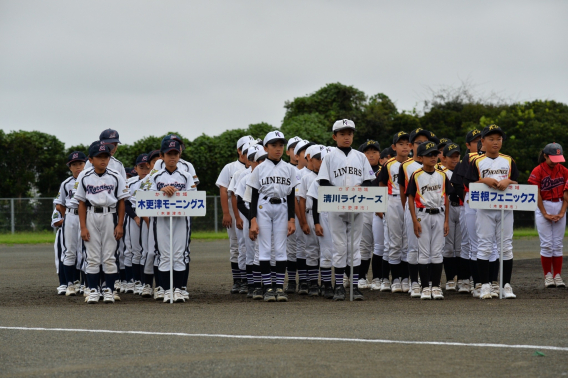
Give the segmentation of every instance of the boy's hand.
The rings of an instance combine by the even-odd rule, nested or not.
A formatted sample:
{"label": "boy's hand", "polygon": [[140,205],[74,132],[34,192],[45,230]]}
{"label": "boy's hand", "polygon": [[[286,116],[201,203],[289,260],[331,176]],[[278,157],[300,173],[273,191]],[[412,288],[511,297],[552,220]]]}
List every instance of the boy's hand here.
{"label": "boy's hand", "polygon": [[374,213],[378,216],[379,216],[380,219],[385,219],[383,218],[384,214],[385,213]]}
{"label": "boy's hand", "polygon": [[87,228],[83,228],[85,229],[81,229],[81,236],[82,240],[88,242],[90,240],[90,236],[89,232]]}
{"label": "boy's hand", "polygon": [[119,225],[117,225],[114,231],[114,234],[115,240],[119,240],[123,235],[123,226]]}
{"label": "boy's hand", "polygon": [[508,179],[503,179],[497,183],[497,189],[501,190],[502,191],[506,190],[509,185],[510,185],[512,181]]}
{"label": "boy's hand", "polygon": [[257,239],[259,232],[258,225],[256,221],[256,217],[251,220],[250,230],[249,228],[249,238],[254,241]]}
{"label": "boy's hand", "polygon": [[449,233],[449,222],[445,221],[444,224],[444,237],[446,237]]}
{"label": "boy's hand", "polygon": [[141,222],[139,217],[138,216],[134,218],[134,220],[138,227],[140,227]]}
{"label": "boy's hand", "polygon": [[320,224],[316,224],[315,227],[315,232],[317,236],[323,237],[324,235],[323,229]]}
{"label": "boy's hand", "polygon": [[232,226],[232,219],[229,213],[225,214],[224,213],[222,223],[223,227],[227,228],[231,228]]}
{"label": "boy's hand", "polygon": [[309,235],[310,233],[310,228],[308,224],[309,223],[304,223],[306,224],[301,225],[301,228],[304,233],[304,234]]}
{"label": "boy's hand", "polygon": [[495,179],[491,178],[485,178],[483,179],[483,183],[484,183],[488,186],[496,189],[499,182]]}
{"label": "boy's hand", "polygon": [[296,230],[295,225],[295,221],[296,220],[292,219],[288,221],[288,231],[287,236],[289,236],[293,234]]}
{"label": "boy's hand", "polygon": [[243,220],[239,217],[241,216],[236,215],[235,217],[236,225],[237,229],[242,230],[243,230]]}
{"label": "boy's hand", "polygon": [[421,226],[419,221],[413,221],[414,232],[417,237],[418,238],[419,238],[422,232]]}
{"label": "boy's hand", "polygon": [[167,186],[161,189],[162,193],[163,192],[169,197],[173,196],[176,191],[178,191],[175,187],[171,186]]}
{"label": "boy's hand", "polygon": [[147,227],[149,227],[149,217],[144,217],[142,218],[145,223],[146,223]]}

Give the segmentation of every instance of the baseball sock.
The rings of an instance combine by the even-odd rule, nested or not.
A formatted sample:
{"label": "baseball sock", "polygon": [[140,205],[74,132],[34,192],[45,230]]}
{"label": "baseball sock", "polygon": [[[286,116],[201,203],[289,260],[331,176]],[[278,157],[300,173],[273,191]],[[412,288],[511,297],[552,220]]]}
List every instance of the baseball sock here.
{"label": "baseball sock", "polygon": [[253,273],[254,285],[256,288],[260,288],[262,285],[262,283],[260,265],[253,265],[253,269],[252,267]]}
{"label": "baseball sock", "polygon": [[[146,285],[146,284],[151,286],[151,287],[153,286],[154,276],[153,274],[145,274],[144,272],[143,279],[143,284]],[[156,284],[156,288],[157,287],[160,285]]]}
{"label": "baseball sock", "polygon": [[561,274],[562,265],[563,261],[563,256],[555,256],[553,257],[552,258],[552,263],[553,267],[554,275]]}
{"label": "baseball sock", "polygon": [[482,283],[480,280],[478,267],[477,260],[469,260],[469,265],[471,277],[473,278],[474,283]]}
{"label": "baseball sock", "polygon": [[260,265],[260,269],[262,277],[262,285],[263,283],[265,289],[271,288],[272,284],[272,277],[271,270],[270,261],[259,261]]}
{"label": "baseball sock", "polygon": [[85,272],[81,271],[81,284],[83,285],[87,285],[86,282],[86,276]]}
{"label": "baseball sock", "polygon": [[359,287],[357,285],[359,278],[360,266],[354,266],[353,269],[353,273],[352,282],[355,288]]}
{"label": "baseball sock", "polygon": [[141,281],[141,265],[139,264],[134,264],[134,262],[132,266],[133,272],[133,279],[136,281]]}
{"label": "baseball sock", "polygon": [[126,270],[127,269],[120,269],[119,272],[119,277],[117,277],[117,281],[119,279],[121,281],[127,281]]}
{"label": "baseball sock", "polygon": [[419,268],[418,264],[410,264],[410,262],[408,265],[409,271],[411,285],[413,283],[418,283],[419,269]]}
{"label": "baseball sock", "polygon": [[171,272],[167,271],[163,272],[164,271],[160,271],[159,274],[160,276],[161,286],[165,291],[170,290],[171,286],[170,285],[170,278],[169,273]]}
{"label": "baseball sock", "polygon": [[102,266],[101,264],[99,276],[100,278],[100,282],[99,284],[101,288],[106,287],[106,283],[105,274],[103,270]]}
{"label": "baseball sock", "polygon": [[308,277],[311,285],[318,285],[319,271],[317,267],[318,266],[307,266],[308,268]]}
{"label": "baseball sock", "polygon": [[58,267],[59,265],[58,271],[58,275],[60,286],[67,286],[68,284],[67,280],[66,279],[64,264],[60,261],[59,260]]}
{"label": "baseball sock", "polygon": [[345,268],[337,268],[336,266],[335,271],[335,286],[337,287],[341,285],[343,285],[343,277],[345,270]]}
{"label": "baseball sock", "polygon": [[86,274],[87,283],[89,288],[98,290],[99,289],[100,279],[100,273],[97,273],[93,274]]}
{"label": "baseball sock", "polygon": [[478,258],[477,261],[478,272],[479,280],[475,280],[475,276],[474,279],[477,285],[478,282],[479,283],[484,284],[491,283],[490,278],[490,264],[488,260],[483,260]]}
{"label": "baseball sock", "polygon": [[232,262],[231,261],[231,266],[232,272],[233,282],[236,283],[240,281],[240,270],[238,266],[238,263]]}
{"label": "baseball sock", "polygon": [[300,282],[304,282],[308,281],[308,275],[307,268],[306,259],[297,258],[297,270]]}
{"label": "baseball sock", "polygon": [[153,267],[154,273],[154,278],[156,282],[156,287],[161,287],[163,288],[161,281],[162,281],[161,278],[162,277],[159,270],[157,266],[155,266]]}
{"label": "baseball sock", "polygon": [[288,260],[287,263],[287,267],[288,281],[296,281],[297,262]]}
{"label": "baseball sock", "polygon": [[509,260],[503,260],[503,285],[508,284],[510,284],[512,275],[513,261],[513,259]]}
{"label": "baseball sock", "polygon": [[247,274],[246,265],[244,270],[240,269],[240,273],[241,281],[242,283],[247,284]]}
{"label": "baseball sock", "polygon": [[450,281],[454,279],[455,275],[456,275],[454,267],[455,258],[448,257],[444,257],[443,260],[443,264],[446,277],[446,281]]}
{"label": "baseball sock", "polygon": [[81,273],[80,269],[75,268],[74,271],[75,275],[74,273],[74,281],[80,281],[81,277]]}
{"label": "baseball sock", "polygon": [[469,280],[470,276],[469,271],[469,260],[460,257],[458,261],[458,279],[461,280]]}
{"label": "baseball sock", "polygon": [[351,267],[352,266],[348,265],[343,269],[345,269],[344,272],[345,276],[350,277],[351,275]]}
{"label": "baseball sock", "polygon": [[120,277],[120,275],[118,273],[110,274],[107,273],[105,278],[106,284],[109,289],[113,291],[114,289],[114,284]]}
{"label": "baseball sock", "polygon": [[125,277],[127,282],[131,282],[134,278],[133,266],[129,266],[131,267],[125,266],[125,273],[126,277]]}
{"label": "baseball sock", "polygon": [[248,286],[249,288],[254,286],[253,267],[253,265],[246,265],[247,279]]}
{"label": "baseball sock", "polygon": [[404,261],[401,261],[400,265],[400,269],[399,274],[401,278],[401,280],[408,279],[409,275],[409,271],[408,262]]}
{"label": "baseball sock", "polygon": [[286,271],[286,261],[276,261],[276,288],[284,289],[283,288]]}
{"label": "baseball sock", "polygon": [[392,277],[392,281],[394,281],[396,279],[400,279],[400,264],[390,264],[389,262]]}
{"label": "baseball sock", "polygon": [[185,270],[183,271],[183,275],[181,287],[187,287],[187,284],[189,276],[189,263],[188,261],[185,265]]}
{"label": "baseball sock", "polygon": [[382,279],[383,277],[382,264],[383,260],[382,256],[374,255],[373,254],[372,261],[372,269],[373,279]]}
{"label": "baseball sock", "polygon": [[426,288],[429,287],[430,276],[429,275],[429,265],[431,264],[418,264],[418,268],[420,277],[421,283],[422,288]]}
{"label": "baseball sock", "polygon": [[64,285],[69,286],[67,285],[72,285],[74,281],[75,269],[75,267],[73,266],[67,266],[63,264],[63,273],[65,278],[65,282]]}
{"label": "baseball sock", "polygon": [[183,281],[185,274],[185,270],[183,271],[178,271],[174,270],[173,275],[174,290],[175,289],[181,289],[182,286],[185,286]]}
{"label": "baseball sock", "polygon": [[327,286],[331,285],[331,277],[332,273],[331,268],[322,268],[324,267],[320,268],[321,278],[322,282]]}
{"label": "baseball sock", "polygon": [[367,279],[367,276],[369,268],[371,263],[371,259],[367,259],[365,260],[361,260],[360,269],[360,278],[363,279]]}
{"label": "baseball sock", "polygon": [[490,262],[491,272],[490,271],[491,276],[490,278],[492,282],[498,281],[499,279],[500,262],[498,258],[496,261],[492,262]]}
{"label": "baseball sock", "polygon": [[271,275],[272,285],[274,286],[276,283],[276,266],[271,265]]}
{"label": "baseball sock", "polygon": [[389,278],[391,267],[387,260],[384,260],[383,258],[382,265],[382,278],[388,280],[390,283],[390,276]]}
{"label": "baseball sock", "polygon": [[431,263],[429,267],[430,278],[432,282],[432,286],[435,287],[440,287],[441,282],[441,278],[443,266],[443,263]]}
{"label": "baseball sock", "polygon": [[552,273],[552,268],[553,258],[551,257],[546,257],[541,255],[541,263],[545,277],[548,273]]}

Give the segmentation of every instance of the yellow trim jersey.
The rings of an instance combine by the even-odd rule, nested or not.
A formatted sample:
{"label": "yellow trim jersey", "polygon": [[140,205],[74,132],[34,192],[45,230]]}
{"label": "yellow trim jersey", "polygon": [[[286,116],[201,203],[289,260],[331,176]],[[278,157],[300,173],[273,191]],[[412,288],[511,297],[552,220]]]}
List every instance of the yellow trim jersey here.
{"label": "yellow trim jersey", "polygon": [[422,163],[418,162],[413,159],[409,159],[401,164],[399,172],[398,179],[399,189],[402,185],[402,187],[407,188],[412,175],[414,172],[422,167]]}
{"label": "yellow trim jersey", "polygon": [[487,155],[480,155],[471,162],[470,167],[466,175],[466,180],[470,182],[476,182],[484,178],[492,178],[498,181],[509,179],[517,182],[519,174],[515,161],[510,156],[502,154],[499,154],[499,156],[495,158],[488,157]]}
{"label": "yellow trim jersey", "polygon": [[439,208],[445,206],[445,199],[447,192],[452,190],[446,174],[439,170],[435,169],[431,172],[426,172],[422,167],[414,172],[410,180],[406,193],[407,196],[413,195],[416,208]]}
{"label": "yellow trim jersey", "polygon": [[[384,166],[385,169],[381,169],[379,173],[378,179],[379,183],[382,183],[388,187],[388,195],[400,195],[400,190],[398,180],[401,164],[396,158],[392,158],[386,162]],[[412,159],[407,159],[405,162]]]}

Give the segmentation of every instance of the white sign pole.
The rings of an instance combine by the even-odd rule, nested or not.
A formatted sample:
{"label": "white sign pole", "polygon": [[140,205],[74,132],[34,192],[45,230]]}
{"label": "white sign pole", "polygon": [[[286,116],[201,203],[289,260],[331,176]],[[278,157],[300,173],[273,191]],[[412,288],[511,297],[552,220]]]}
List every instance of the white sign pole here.
{"label": "white sign pole", "polygon": [[171,293],[170,298],[170,303],[173,304],[173,296],[174,291],[173,284],[173,218],[174,217],[170,216],[170,266],[170,289]]}
{"label": "white sign pole", "polygon": [[504,223],[504,211],[502,208],[501,212],[501,216],[500,243],[500,274],[499,272],[500,281],[499,288],[500,286],[499,293],[499,299],[502,299],[503,293],[503,245]]}
{"label": "white sign pole", "polygon": [[353,301],[353,290],[354,284],[353,280],[354,274],[354,213],[350,213],[351,233],[350,231],[351,237],[351,259],[350,290],[350,301]]}

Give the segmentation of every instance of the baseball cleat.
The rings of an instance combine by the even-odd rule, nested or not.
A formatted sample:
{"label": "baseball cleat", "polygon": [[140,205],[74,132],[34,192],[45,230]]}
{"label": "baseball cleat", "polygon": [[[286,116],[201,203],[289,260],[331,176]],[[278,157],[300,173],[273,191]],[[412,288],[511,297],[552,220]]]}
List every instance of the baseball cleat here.
{"label": "baseball cleat", "polygon": [[85,288],[86,288],[85,285],[80,285],[79,292],[78,294],[84,294]]}
{"label": "baseball cleat", "polygon": [[443,293],[441,287],[435,286],[437,287],[432,287],[431,294],[433,299],[436,300],[443,300],[444,298]]}
{"label": "baseball cleat", "polygon": [[363,289],[369,289],[371,285],[370,285],[369,281],[365,278],[362,278],[358,280],[357,287],[362,290]]}
{"label": "baseball cleat", "polygon": [[469,293],[471,292],[470,281],[466,279],[467,280],[463,280],[461,284],[460,283],[459,288],[458,292],[461,293]]}
{"label": "baseball cleat", "polygon": [[298,292],[299,295],[308,295],[309,293],[309,286],[307,282],[305,281],[300,281]]}
{"label": "baseball cleat", "polygon": [[498,298],[499,296],[499,292],[500,288],[499,287],[499,283],[495,282],[492,282],[491,287],[491,296],[494,298]]}
{"label": "baseball cleat", "polygon": [[118,296],[118,292],[114,291],[113,290],[113,295],[114,301],[121,301],[121,299],[119,295]]}
{"label": "baseball cleat", "polygon": [[275,302],[276,300],[276,292],[271,286],[264,291],[264,298],[263,298],[265,302]]}
{"label": "baseball cleat", "polygon": [[353,300],[356,301],[362,301],[364,300],[364,296],[363,295],[356,286],[355,288],[354,286],[353,291]]}
{"label": "baseball cleat", "polygon": [[239,289],[239,294],[247,294],[248,292],[248,282],[246,281],[241,281],[241,285]]}
{"label": "baseball cleat", "polygon": [[66,290],[65,293],[66,296],[76,296],[76,292],[75,285],[69,285]]}
{"label": "baseball cleat", "polygon": [[174,303],[181,303],[185,302],[185,300],[180,289],[175,289],[174,294]]}
{"label": "baseball cleat", "polygon": [[[546,274],[544,282],[545,284],[545,288],[552,288],[556,287],[556,284],[551,272],[550,274],[550,272]],[[558,274],[557,276],[559,276]]]}
{"label": "baseball cleat", "polygon": [[121,282],[120,280],[116,280],[114,284],[114,290],[116,291],[120,291],[121,286]]}
{"label": "baseball cleat", "polygon": [[566,286],[560,275],[561,274],[556,274],[554,278],[554,280],[556,287],[566,287]]}
{"label": "baseball cleat", "polygon": [[475,298],[480,298],[480,293],[482,286],[483,285],[479,283],[477,284],[476,284],[472,291],[472,296]]}
{"label": "baseball cleat", "polygon": [[335,293],[334,292],[333,285],[332,287],[331,283],[327,283],[324,287],[324,293],[323,295],[325,299],[333,299]]}
{"label": "baseball cleat", "polygon": [[401,284],[402,292],[404,293],[408,293],[410,290],[409,280],[410,279],[406,278],[404,279],[403,279]]}
{"label": "baseball cleat", "polygon": [[253,297],[252,295],[253,300],[262,300],[263,298],[263,292],[261,287],[255,287],[253,293]]}
{"label": "baseball cleat", "polygon": [[456,291],[456,282],[452,280],[446,283],[446,291]]}
{"label": "baseball cleat", "polygon": [[128,282],[125,284],[125,288],[124,293],[130,293],[134,294],[135,292],[135,283],[133,282]]}
{"label": "baseball cleat", "polygon": [[78,293],[81,287],[81,284],[79,280],[75,280],[77,281],[74,281],[74,284],[76,293]]}
{"label": "baseball cleat", "polygon": [[431,292],[430,287],[425,287],[422,289],[422,293],[420,298],[423,300],[428,300],[432,299],[431,294]]}
{"label": "baseball cleat", "polygon": [[297,288],[297,284],[295,280],[288,281],[288,285],[286,288],[285,292],[288,294],[293,294],[295,293]]}
{"label": "baseball cleat", "polygon": [[380,291],[383,292],[390,292],[391,290],[391,284],[389,280],[384,278],[381,284]]}
{"label": "baseball cleat", "polygon": [[506,299],[515,299],[516,297],[516,296],[513,292],[513,290],[510,284],[506,284],[504,285],[503,294],[503,298]]}
{"label": "baseball cleat", "polygon": [[[492,298],[491,291],[491,284],[488,283],[486,284],[481,285],[479,297],[481,299],[490,299]],[[476,288],[477,290],[477,286],[476,284]]]}
{"label": "baseball cleat", "polygon": [[102,290],[103,296],[103,302],[106,303],[114,303],[115,301],[113,294],[113,293],[110,288],[106,288]]}
{"label": "baseball cleat", "polygon": [[65,285],[59,285],[61,286],[57,287],[57,294],[60,295],[65,295],[67,290],[67,286]]}
{"label": "baseball cleat", "polygon": [[180,290],[180,292],[182,296],[185,301],[189,300],[189,294],[186,287],[182,287]]}
{"label": "baseball cleat", "polygon": [[459,280],[458,279],[457,284],[456,288],[458,292],[459,290],[460,289],[462,284],[463,284],[463,280]]}
{"label": "baseball cleat", "polygon": [[392,284],[391,287],[391,292],[394,293],[402,292],[402,287],[399,279],[394,279]]}
{"label": "baseball cleat", "polygon": [[163,303],[167,303],[171,301],[172,297],[172,290],[170,289],[171,290],[167,290],[164,292]]}
{"label": "baseball cleat", "polygon": [[165,292],[163,288],[159,286],[160,287],[155,288],[154,291],[154,299],[158,301],[161,300],[163,300],[165,295]]}
{"label": "baseball cleat", "polygon": [[282,288],[277,288],[276,291],[276,300],[279,302],[286,302],[288,301],[288,297]]}
{"label": "baseball cleat", "polygon": [[320,288],[318,284],[316,282],[315,284],[311,284],[309,287],[308,295],[314,297],[315,297],[319,296],[320,292]]}
{"label": "baseball cleat", "polygon": [[152,288],[149,284],[145,284],[142,288],[141,295],[144,298],[151,298],[152,296]]}
{"label": "baseball cleat", "polygon": [[253,298],[254,288],[255,290],[254,286],[249,286],[247,291],[247,295],[246,297],[250,299]]}
{"label": "baseball cleat", "polygon": [[410,293],[411,298],[420,298],[421,296],[421,289],[420,285],[416,282],[414,282],[413,284],[412,282]]}
{"label": "baseball cleat", "polygon": [[381,286],[381,279],[377,278],[374,278],[371,283],[370,288],[370,290],[380,290]]}
{"label": "baseball cleat", "polygon": [[233,284],[232,288],[230,292],[232,294],[238,294],[240,290],[240,280],[235,280]]}
{"label": "baseball cleat", "polygon": [[97,303],[98,302],[100,297],[97,289],[91,289],[88,295],[85,299],[86,303],[91,304]]}
{"label": "baseball cleat", "polygon": [[91,291],[89,287],[85,287],[83,290],[83,295],[84,297],[88,297],[90,292]]}
{"label": "baseball cleat", "polygon": [[333,298],[334,301],[344,301],[345,299],[346,292],[345,291],[345,287],[342,285],[338,285],[337,287],[336,285],[335,292]]}
{"label": "baseball cleat", "polygon": [[137,295],[141,295],[143,287],[141,281],[134,281],[134,294]]}

